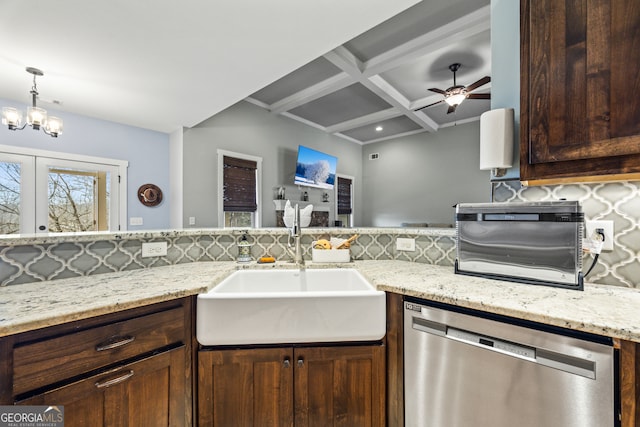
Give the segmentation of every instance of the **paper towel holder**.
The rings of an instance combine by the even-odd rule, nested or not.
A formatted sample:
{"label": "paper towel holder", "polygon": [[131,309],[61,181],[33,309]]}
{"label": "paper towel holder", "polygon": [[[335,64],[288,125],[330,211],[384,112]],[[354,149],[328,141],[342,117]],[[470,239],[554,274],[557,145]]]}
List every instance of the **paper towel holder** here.
{"label": "paper towel holder", "polygon": [[493,177],[500,177],[505,175],[508,168],[512,167],[513,163],[513,150],[514,108],[502,108],[483,112],[480,118],[480,170],[491,170]]}

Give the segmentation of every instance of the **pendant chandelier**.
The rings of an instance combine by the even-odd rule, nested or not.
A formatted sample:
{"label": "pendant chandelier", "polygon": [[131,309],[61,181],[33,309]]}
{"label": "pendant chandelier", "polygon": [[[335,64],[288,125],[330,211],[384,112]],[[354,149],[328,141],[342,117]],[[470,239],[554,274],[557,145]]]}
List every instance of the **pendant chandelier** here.
{"label": "pendant chandelier", "polygon": [[47,111],[36,106],[36,101],[38,94],[36,83],[36,77],[45,75],[42,71],[36,68],[31,67],[27,67],[26,71],[33,75],[33,85],[30,92],[32,97],[32,106],[27,108],[26,122],[22,125],[23,117],[23,112],[15,108],[5,106],[2,110],[2,124],[8,126],[9,130],[23,130],[27,125],[31,126],[34,130],[38,130],[42,129],[46,134],[55,137],[63,133],[63,120],[54,116],[47,116]]}

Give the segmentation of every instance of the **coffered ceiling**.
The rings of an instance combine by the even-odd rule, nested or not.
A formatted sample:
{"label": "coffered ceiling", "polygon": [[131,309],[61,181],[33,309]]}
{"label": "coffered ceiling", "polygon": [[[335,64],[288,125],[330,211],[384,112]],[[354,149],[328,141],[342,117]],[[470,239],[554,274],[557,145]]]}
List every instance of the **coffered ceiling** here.
{"label": "coffered ceiling", "polygon": [[[44,71],[44,77],[38,78],[39,104],[45,108],[166,132],[193,126],[243,99],[252,93],[415,4],[418,0],[326,0],[318,1],[272,0],[113,0],[107,1],[73,0],[38,1],[24,0],[1,0],[0,5],[0,98],[22,104],[30,103],[29,91],[32,85],[32,76],[25,71],[25,67],[35,67]],[[64,132],[71,133],[74,129],[67,121]]]}
{"label": "coffered ceiling", "polygon": [[[434,87],[445,90],[453,85],[453,75],[448,66],[454,63],[462,64],[456,75],[458,85],[467,86],[491,73],[490,46],[490,11],[489,0],[424,0],[414,6],[319,57],[249,96],[246,100],[268,110],[360,144],[370,143],[421,132],[434,132],[441,128],[476,120],[482,112],[489,110],[491,100],[465,99],[452,114],[447,114],[448,105],[444,102],[416,111],[415,110],[443,100],[444,95],[427,90]],[[491,83],[479,87],[472,93],[490,93]]]}

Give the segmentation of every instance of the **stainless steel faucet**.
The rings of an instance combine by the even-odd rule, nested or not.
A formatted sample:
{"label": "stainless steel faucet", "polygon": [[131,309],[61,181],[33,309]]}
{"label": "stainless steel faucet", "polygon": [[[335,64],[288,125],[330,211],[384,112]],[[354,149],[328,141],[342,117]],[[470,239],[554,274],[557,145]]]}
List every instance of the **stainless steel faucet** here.
{"label": "stainless steel faucet", "polygon": [[[302,249],[301,244],[301,237],[300,212],[299,206],[300,205],[296,204],[294,210],[294,219],[292,227],[290,229],[290,234],[288,242],[288,250],[294,261],[300,268],[304,268],[304,261]],[[293,246],[291,242],[292,238],[295,241]]]}

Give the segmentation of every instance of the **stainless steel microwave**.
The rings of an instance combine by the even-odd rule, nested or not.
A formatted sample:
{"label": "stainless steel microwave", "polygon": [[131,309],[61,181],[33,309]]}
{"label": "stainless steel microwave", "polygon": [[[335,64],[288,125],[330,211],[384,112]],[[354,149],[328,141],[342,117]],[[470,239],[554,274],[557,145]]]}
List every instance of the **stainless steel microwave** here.
{"label": "stainless steel microwave", "polygon": [[479,203],[464,203],[456,205],[456,237],[457,243],[455,269],[456,273],[534,284],[555,286],[583,290],[582,257],[582,237],[584,225],[584,215],[578,201],[542,201],[537,202]]}

